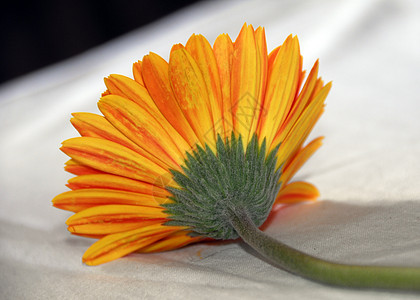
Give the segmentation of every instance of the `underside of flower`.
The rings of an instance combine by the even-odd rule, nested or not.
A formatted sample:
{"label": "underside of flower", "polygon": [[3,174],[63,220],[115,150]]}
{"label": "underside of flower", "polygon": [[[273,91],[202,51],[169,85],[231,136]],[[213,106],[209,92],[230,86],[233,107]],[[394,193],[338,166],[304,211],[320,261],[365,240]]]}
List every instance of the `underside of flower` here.
{"label": "underside of flower", "polygon": [[202,35],[193,34],[184,45],[178,43],[172,47],[168,61],[152,52],[133,64],[133,78],[115,74],[105,78],[106,89],[97,104],[102,115],[91,113],[73,113],[72,123],[81,136],[64,141],[61,150],[70,157],[65,169],[76,176],[69,180],[67,186],[71,189],[54,197],[53,206],[75,213],[66,222],[69,232],[75,235],[98,239],[83,255],[83,263],[96,265],[111,261],[134,252],[153,252],[173,250],[210,237],[214,239],[230,239],[238,236],[230,217],[241,211],[248,215],[257,227],[263,223],[273,206],[317,200],[319,194],[317,187],[307,182],[293,180],[294,175],[322,144],[322,136],[306,143],[308,137],[324,110],[324,103],[332,84],[325,84],[319,74],[318,60],[307,74],[303,69],[299,43],[296,36],[289,35],[283,44],[268,52],[264,28],[245,24],[234,42],[227,34],[218,35],[213,45]]}
{"label": "underside of flower", "polygon": [[212,45],[201,35],[192,35],[185,46],[179,44],[173,45],[168,62],[153,52],[133,65],[133,79],[115,74],[105,79],[106,89],[97,105],[104,116],[88,113],[75,113],[71,121],[82,137],[65,140],[61,150],[72,158],[66,163],[66,170],[75,175],[67,184],[71,190],[56,196],[53,200],[54,207],[75,212],[66,223],[71,234],[98,239],[84,254],[82,260],[89,265],[103,264],[134,252],[153,252],[173,250],[207,238],[220,239],[233,239],[239,236],[259,253],[286,270],[323,283],[351,287],[420,290],[420,268],[354,266],[326,261],[305,254],[271,238],[258,229],[266,219],[274,203],[287,204],[316,199],[319,195],[317,188],[306,182],[292,181],[292,177],[314,152],[320,147],[322,138],[317,138],[305,145],[305,141],[323,112],[325,99],[331,87],[331,83],[325,84],[318,74],[318,60],[305,79],[298,39],[290,35],[283,43],[268,54],[264,29],[245,24],[234,43],[226,33],[219,36]]}
{"label": "underside of flower", "polygon": [[198,146],[191,154],[187,153],[183,173],[172,170],[173,178],[180,188],[168,187],[168,191],[172,193],[173,203],[164,204],[170,220],[165,225],[192,227],[191,234],[208,237],[215,239],[234,239],[239,236],[231,223],[231,214],[240,209],[246,211],[255,225],[260,226],[266,219],[276,198],[281,184],[279,180],[281,172],[276,166],[276,158],[278,147],[274,148],[270,153],[266,155],[266,140],[259,145],[257,136],[255,134],[245,149],[241,135],[237,139],[233,133],[230,139],[223,140],[219,135],[216,145],[216,153],[207,146],[203,148]]}

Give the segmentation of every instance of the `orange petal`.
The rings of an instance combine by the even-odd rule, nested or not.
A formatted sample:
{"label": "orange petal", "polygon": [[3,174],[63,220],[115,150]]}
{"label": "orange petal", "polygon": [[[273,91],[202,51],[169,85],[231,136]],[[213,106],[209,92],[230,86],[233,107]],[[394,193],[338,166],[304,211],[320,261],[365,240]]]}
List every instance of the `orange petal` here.
{"label": "orange petal", "polygon": [[82,136],[91,137],[96,137],[106,139],[123,145],[127,147],[132,148],[135,152],[138,148],[133,143],[120,132],[107,120],[102,116],[90,113],[72,113],[73,117],[70,121]]}
{"label": "orange petal", "polygon": [[312,93],[312,97],[313,97],[318,94],[320,90],[324,87],[324,83],[322,79],[323,78],[318,78],[316,84],[316,85]]}
{"label": "orange petal", "polygon": [[326,97],[332,85],[329,82],[322,90],[318,92],[314,99],[305,109],[293,126],[286,137],[281,143],[279,150],[278,159],[277,164],[279,165],[284,162],[298,150],[301,146],[311,131],[317,121],[321,115],[323,111],[323,104]]}
{"label": "orange petal", "polygon": [[144,84],[142,76],[142,63],[139,59],[139,61],[133,64],[133,74],[135,81],[144,86]]}
{"label": "orange petal", "polygon": [[233,115],[233,123],[235,132],[241,135],[246,145],[251,133],[256,125],[254,120],[260,113],[260,108],[258,104],[260,76],[260,67],[258,57],[258,51],[255,40],[253,27],[245,24],[242,28],[237,39],[234,44],[234,49],[232,65],[231,84],[231,96]]}
{"label": "orange petal", "polygon": [[141,248],[149,245],[165,237],[174,232],[179,230],[179,227],[172,227],[159,224],[152,225],[125,232],[108,235],[95,243],[87,250],[83,256],[83,262],[89,265],[97,265],[114,260],[133,252]]}
{"label": "orange petal", "polygon": [[118,130],[105,118],[101,116],[95,114],[87,113],[72,113],[73,117],[71,121],[73,125],[79,132],[82,136],[89,137],[96,137],[105,139],[122,145],[133,150],[134,151],[160,165],[163,167],[167,168],[167,165],[166,165],[158,159],[140,147],[130,140],[125,136]]}
{"label": "orange petal", "polygon": [[251,129],[250,134],[256,133],[257,126],[260,118],[264,116],[266,113],[263,109],[266,90],[267,79],[268,73],[268,67],[267,46],[266,42],[265,31],[263,27],[258,27],[255,32],[255,40],[257,48],[257,60],[258,64],[257,75],[257,81],[259,79],[259,83],[257,83],[258,91],[259,92],[258,97],[257,106],[257,110],[254,117],[253,127]]}
{"label": "orange petal", "polygon": [[302,166],[312,155],[322,144],[323,137],[318,137],[320,138],[315,139],[303,148],[299,150],[293,158],[289,161],[286,164],[283,168],[283,172],[282,173],[279,181],[285,184],[289,181]]}
{"label": "orange petal", "polygon": [[77,236],[79,236],[88,238],[99,239],[100,239],[106,236],[106,234],[97,234],[93,235],[87,234],[80,234],[72,232],[70,233]]}
{"label": "orange petal", "polygon": [[132,79],[122,75],[116,74],[111,74],[110,76],[104,79],[104,81],[110,94],[120,96],[130,100],[136,103],[140,106],[149,111],[157,110],[157,108],[147,90],[144,86]]}
{"label": "orange petal", "polygon": [[169,75],[172,88],[181,109],[202,145],[208,144],[212,150],[215,148],[215,143],[214,124],[212,118],[210,103],[205,82],[202,74],[197,64],[189,53],[181,45],[176,45],[171,52],[169,64]]}
{"label": "orange petal", "polygon": [[217,138],[217,134],[219,134],[223,137],[225,133],[224,130],[224,126],[222,117],[223,103],[221,88],[220,78],[215,56],[211,47],[211,46],[204,36],[194,34],[189,39],[185,47],[197,64],[201,72],[207,89],[208,103],[212,116],[214,133]]}
{"label": "orange petal", "polygon": [[85,137],[74,138],[64,141],[61,150],[72,158],[81,163],[92,168],[105,172],[155,184],[156,179],[162,177],[168,177],[168,182],[171,177],[169,172],[151,161],[128,148],[116,143],[110,141],[97,138]]}
{"label": "orange petal", "polygon": [[135,205],[143,207],[145,206],[150,207],[160,208],[160,204],[167,203],[171,201],[171,200],[165,197],[160,197],[152,195],[106,189],[80,189],[78,190],[68,191],[58,195],[52,200],[53,205],[58,208],[71,211],[78,212],[91,207],[102,205],[110,205],[114,204],[127,205]]}
{"label": "orange petal", "polygon": [[310,72],[304,86],[297,99],[294,103],[292,108],[286,120],[282,125],[278,131],[274,140],[274,144],[281,142],[289,132],[291,128],[299,117],[303,111],[311,101],[311,96],[313,96],[314,88],[315,90],[317,79],[319,66],[318,59],[314,65]]}
{"label": "orange petal", "polygon": [[231,134],[233,130],[232,109],[231,94],[231,75],[233,52],[233,44],[230,38],[227,34],[223,34],[218,36],[213,46],[213,49],[219,71],[219,75],[220,79],[223,102],[223,109],[222,113],[223,119],[223,123],[225,130],[225,138],[230,138]]}
{"label": "orange petal", "polygon": [[300,59],[299,44],[297,38],[289,36],[279,50],[273,64],[268,76],[267,88],[263,111],[260,122],[259,131],[261,137],[267,137],[268,145],[272,142],[278,129],[284,122],[288,114],[296,94],[299,81],[299,75],[301,74],[300,65]]}
{"label": "orange petal", "polygon": [[[120,75],[111,75],[104,80],[111,94],[120,96],[134,102],[139,106],[149,115],[155,119],[171,138],[175,144],[175,148],[178,148],[183,154],[192,148],[190,146],[178,132],[168,121],[159,110],[146,88],[130,78]],[[132,105],[131,109],[138,109]]]}
{"label": "orange petal", "polygon": [[116,95],[110,95],[102,97],[98,104],[98,107],[108,120],[120,131],[132,141],[151,155],[162,162],[171,169],[180,169],[179,164],[183,161],[184,153],[181,153],[177,146],[161,125],[143,108],[132,101]]}
{"label": "orange petal", "polygon": [[[304,56],[300,55],[299,64],[299,70],[301,70],[301,72],[299,76],[299,80],[296,91],[297,91],[297,94],[296,94],[294,99],[296,100],[299,92],[301,90],[302,84],[305,78],[306,70],[302,70],[303,66],[303,57]],[[293,103],[292,106],[294,105]]]}
{"label": "orange petal", "polygon": [[96,137],[101,137],[112,140],[113,134],[116,130],[104,117],[95,114],[87,113],[73,113],[73,118],[70,119],[71,123],[80,134],[81,136]]}
{"label": "orange petal", "polygon": [[159,197],[166,197],[170,195],[170,193],[160,186],[115,175],[107,174],[92,174],[88,175],[84,175],[75,177],[69,180],[67,186],[73,190],[80,189],[106,189],[119,190],[138,193],[151,195]]}
{"label": "orange petal", "polygon": [[297,181],[298,182],[293,182],[288,184],[281,188],[279,193],[275,201],[275,204],[286,204],[302,202],[307,201],[314,201],[320,196],[318,189],[313,185],[309,183]]}
{"label": "orange petal", "polygon": [[105,205],[103,206],[97,206],[80,211],[69,218],[66,223],[70,232],[78,234],[98,235],[111,234],[130,230],[154,224],[165,222],[167,215],[163,212],[161,208],[153,207],[125,205]]}
{"label": "orange petal", "polygon": [[138,252],[145,253],[155,252],[168,251],[180,248],[192,243],[198,242],[202,240],[202,237],[193,237],[189,236],[187,231],[179,231],[173,233],[166,237],[150,245],[140,249]]}
{"label": "orange petal", "polygon": [[72,159],[71,159],[67,161],[64,168],[66,171],[75,175],[79,175],[98,174],[102,174],[104,173],[100,171],[90,167],[84,165]]}
{"label": "orange petal", "polygon": [[273,65],[279,51],[281,47],[282,46],[278,46],[269,53],[268,58],[268,71],[271,73],[273,69]]}
{"label": "orange petal", "polygon": [[143,80],[150,94],[160,111],[174,128],[179,132],[188,143],[193,148],[199,140],[189,124],[177,102],[170,85],[169,76],[169,67],[166,61],[156,54],[152,53],[144,57],[142,67],[143,73]]}

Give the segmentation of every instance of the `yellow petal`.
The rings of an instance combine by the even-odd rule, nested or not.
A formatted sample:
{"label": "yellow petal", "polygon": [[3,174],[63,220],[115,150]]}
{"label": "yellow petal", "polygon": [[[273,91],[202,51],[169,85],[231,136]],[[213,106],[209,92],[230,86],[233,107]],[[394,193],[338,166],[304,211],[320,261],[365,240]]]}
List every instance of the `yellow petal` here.
{"label": "yellow petal", "polygon": [[281,47],[282,46],[278,46],[269,53],[268,58],[268,69],[269,73],[271,73],[273,69],[273,65],[277,55]]}
{"label": "yellow petal", "polygon": [[289,132],[291,128],[295,123],[297,119],[298,119],[302,112],[313,99],[315,87],[316,87],[318,71],[319,67],[318,61],[316,61],[306,81],[304,86],[297,99],[293,104],[293,106],[286,120],[282,125],[278,131],[274,143],[278,143],[284,140],[285,137]]}
{"label": "yellow petal", "polygon": [[135,81],[142,85],[143,86],[145,85],[143,81],[142,74],[142,63],[139,59],[139,61],[133,64],[133,74]]}
{"label": "yellow petal", "polygon": [[190,147],[194,147],[199,141],[196,135],[184,115],[172,91],[169,79],[169,67],[166,61],[156,54],[152,53],[144,57],[142,66],[143,74],[143,80],[153,100],[160,111],[174,128],[175,128],[188,143]]}
{"label": "yellow petal", "polygon": [[282,187],[276,199],[275,204],[288,204],[301,202],[308,201],[314,201],[320,196],[319,192],[315,186],[309,183],[297,181],[298,182],[293,182],[286,185]]}
{"label": "yellow petal", "polygon": [[97,234],[93,235],[87,234],[81,234],[72,232],[71,234],[78,236],[89,238],[98,239],[100,239],[106,236],[106,234]]}
{"label": "yellow petal", "polygon": [[98,174],[102,174],[105,172],[102,172],[93,168],[86,166],[72,159],[71,159],[67,161],[64,168],[66,171],[75,175],[79,175]]}
{"label": "yellow petal", "polygon": [[157,178],[162,177],[171,177],[170,173],[158,165],[128,148],[116,143],[110,141],[97,138],[85,137],[74,138],[64,141],[61,150],[72,158],[81,163],[92,168],[108,173],[122,176],[147,182],[154,184]]}
{"label": "yellow petal", "polygon": [[106,189],[78,189],[80,190],[67,191],[56,196],[52,201],[53,205],[58,208],[71,211],[78,212],[88,208],[96,206],[117,204],[124,205],[136,205],[141,206],[156,207],[160,208],[161,204],[170,202],[171,200],[165,197],[160,197],[152,195]]}
{"label": "yellow petal", "polygon": [[230,38],[227,34],[223,34],[218,36],[213,46],[213,49],[219,71],[219,75],[220,79],[223,103],[223,108],[222,112],[224,129],[225,129],[225,138],[230,138],[233,130],[232,110],[231,93],[231,75],[233,52],[233,44]]}
{"label": "yellow petal", "polygon": [[[330,83],[323,88],[318,93],[315,97],[313,101],[307,106],[293,126],[285,138],[281,143],[279,150],[278,159],[277,163],[279,165],[284,162],[298,150],[301,146],[311,131],[317,121],[321,115],[323,111],[323,104],[326,97],[331,87]],[[271,146],[274,147],[274,142]]]}
{"label": "yellow petal", "polygon": [[98,104],[99,109],[114,126],[137,145],[162,162],[171,169],[180,169],[179,164],[183,161],[184,153],[181,153],[172,139],[157,121],[154,117],[149,114],[146,110],[132,101],[116,95],[110,95],[102,97]]}
{"label": "yellow petal", "polygon": [[212,118],[210,103],[205,82],[202,74],[198,66],[190,54],[181,45],[176,45],[171,52],[169,64],[169,71],[171,86],[181,109],[202,145],[208,144],[211,149],[215,149],[215,141],[214,126]]}
{"label": "yellow petal", "polygon": [[135,180],[120,176],[108,174],[89,174],[75,177],[69,180],[67,186],[73,190],[80,189],[108,189],[119,190],[138,193],[151,195],[161,197],[166,197],[170,195],[170,193],[162,187],[157,185]]}
{"label": "yellow petal", "polygon": [[[191,147],[183,137],[179,133],[168,121],[165,117],[159,110],[146,88],[137,82],[125,76],[113,74],[104,80],[110,93],[111,94],[123,97],[134,102],[139,106],[149,115],[155,119],[171,138],[175,144],[175,148],[178,148],[183,154],[187,151],[191,149]],[[130,109],[137,109],[133,104]]]}
{"label": "yellow petal", "polygon": [[83,262],[89,265],[97,265],[114,260],[121,257],[138,250],[157,241],[178,230],[178,227],[172,227],[159,224],[152,225],[125,232],[108,235],[95,243],[87,250],[83,256]]}
{"label": "yellow petal", "polygon": [[[255,40],[257,49],[257,88],[258,92],[257,101],[257,110],[255,113],[253,123],[250,132],[251,136],[255,131],[256,133],[257,126],[261,117],[266,113],[263,109],[266,90],[267,79],[268,73],[268,66],[267,47],[264,28],[258,27],[255,32]],[[258,82],[259,77],[259,84]]]}
{"label": "yellow petal", "polygon": [[104,81],[107,87],[109,94],[121,96],[134,102],[146,109],[150,111],[157,108],[149,94],[147,90],[144,86],[132,79],[122,75],[116,74],[111,74],[109,77],[104,79]]}
{"label": "yellow petal", "polygon": [[179,231],[173,233],[166,237],[150,245],[140,249],[138,252],[145,253],[155,252],[168,251],[180,248],[192,243],[198,242],[202,240],[202,237],[193,237],[189,236],[187,231]]}
{"label": "yellow petal", "polygon": [[110,123],[107,119],[102,116],[90,113],[72,113],[73,117],[71,121],[73,125],[78,131],[82,136],[89,137],[93,137],[102,138],[122,145],[134,151],[158,164],[166,169],[168,167],[161,161],[140,147],[130,140],[125,136]]}
{"label": "yellow petal", "polygon": [[277,131],[281,126],[285,120],[288,114],[295,97],[299,81],[299,75],[301,74],[300,65],[300,57],[299,46],[297,38],[289,36],[279,50],[273,63],[272,68],[269,72],[266,92],[264,106],[259,127],[259,131],[261,138],[266,137],[268,144],[271,144]]}
{"label": "yellow petal", "polygon": [[117,233],[143,227],[154,224],[165,222],[167,215],[164,213],[162,208],[152,207],[144,207],[128,205],[106,205],[102,206],[97,206],[80,211],[69,218],[66,223],[70,232],[78,234],[100,235]]}
{"label": "yellow petal", "polygon": [[291,160],[286,162],[286,164],[283,168],[283,172],[282,173],[279,181],[285,184],[289,181],[302,166],[312,155],[322,144],[323,137],[318,137],[320,138],[315,139],[303,148],[299,150],[296,154]]}
{"label": "yellow petal", "polygon": [[70,121],[82,136],[91,137],[96,137],[106,139],[123,145],[127,147],[132,148],[135,152],[138,148],[134,144],[119,131],[107,120],[102,116],[90,113],[72,113],[73,117]]}
{"label": "yellow petal", "polygon": [[235,132],[241,135],[246,145],[249,139],[251,128],[255,127],[255,116],[260,114],[260,108],[258,105],[260,75],[259,70],[258,51],[256,45],[253,27],[245,24],[242,29],[237,39],[234,44],[234,49],[232,65],[231,84],[231,96],[233,115],[233,123]]}
{"label": "yellow petal", "polygon": [[81,136],[96,137],[101,137],[106,139],[113,140],[114,136],[112,135],[117,131],[104,117],[95,114],[87,113],[73,113],[73,118],[70,119],[71,123],[80,134]]}
{"label": "yellow petal", "polygon": [[215,56],[211,47],[211,46],[204,36],[194,34],[189,39],[185,47],[197,64],[203,77],[207,90],[208,99],[213,122],[213,126],[215,137],[218,133],[223,137],[225,133],[224,130],[224,126],[222,117],[223,103],[221,88],[220,78]]}
{"label": "yellow petal", "polygon": [[[298,68],[300,71],[299,79],[297,87],[297,89],[295,90],[299,91],[301,90],[302,84],[305,78],[306,70],[302,70],[303,66],[303,57],[304,56],[300,55],[299,64],[299,68]],[[296,100],[296,95],[295,97],[295,102]],[[294,105],[293,103],[292,106]]]}

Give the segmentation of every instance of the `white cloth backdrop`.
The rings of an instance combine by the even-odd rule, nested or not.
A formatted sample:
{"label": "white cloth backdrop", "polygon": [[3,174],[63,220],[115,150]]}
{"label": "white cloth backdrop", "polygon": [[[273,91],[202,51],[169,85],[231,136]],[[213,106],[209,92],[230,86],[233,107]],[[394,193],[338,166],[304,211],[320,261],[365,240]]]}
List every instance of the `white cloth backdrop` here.
{"label": "white cloth backdrop", "polygon": [[244,22],[266,27],[269,50],[283,42],[290,32],[299,36],[305,69],[310,68],[316,59],[320,57],[320,72],[326,81],[333,80],[333,88],[327,100],[326,112],[315,129],[314,135],[326,135],[325,144],[297,176],[317,185],[323,195],[317,203],[290,207],[282,210],[267,230],[270,234],[299,249],[323,258],[352,263],[420,266],[420,2],[415,0],[360,1],[264,1],[206,2],[197,4],[77,57],[5,84],[0,89],[0,299],[96,299],[100,298],[145,299],[201,298],[208,299],[416,299],[419,294],[350,290],[320,285],[289,274],[256,257],[251,249],[239,242],[199,244],[172,252],[147,255],[135,254],[101,266],[89,267],[82,264],[81,256],[94,240],[70,236],[64,223],[70,213],[53,208],[50,201],[57,194],[66,190],[64,184],[70,176],[62,170],[67,157],[58,150],[62,140],[76,136],[76,132],[69,123],[70,113],[80,111],[97,112],[96,103],[104,87],[102,79],[113,72],[131,76],[131,64],[152,50],[166,58],[173,43],[185,43],[191,33],[203,33],[212,43],[218,34],[225,32],[235,39]]}

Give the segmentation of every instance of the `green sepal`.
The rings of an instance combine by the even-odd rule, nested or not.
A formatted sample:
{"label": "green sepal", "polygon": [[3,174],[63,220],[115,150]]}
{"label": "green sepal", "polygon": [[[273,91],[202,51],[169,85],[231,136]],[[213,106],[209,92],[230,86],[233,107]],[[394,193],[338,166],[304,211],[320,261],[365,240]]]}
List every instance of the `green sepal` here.
{"label": "green sepal", "polygon": [[217,239],[232,239],[237,238],[238,234],[231,224],[229,213],[238,209],[245,210],[253,221],[256,226],[260,226],[267,218],[280,187],[279,178],[281,174],[281,169],[276,169],[276,159],[278,147],[267,154],[266,139],[260,145],[255,133],[245,150],[241,136],[237,137],[232,133],[231,138],[224,141],[218,135],[216,145],[216,152],[212,151],[206,144],[204,148],[198,145],[195,150],[190,153],[186,153],[186,159],[182,168],[182,172],[171,170],[174,180],[180,188],[167,187],[173,203],[164,204],[165,212],[169,214],[169,221],[164,224],[169,225],[186,226],[192,229],[192,234]]}

